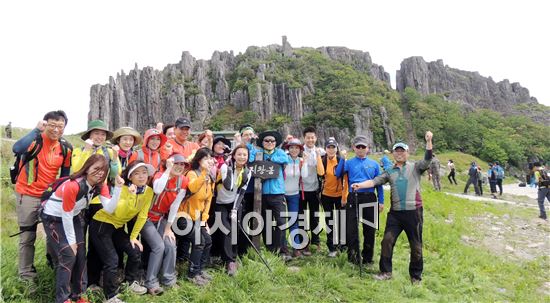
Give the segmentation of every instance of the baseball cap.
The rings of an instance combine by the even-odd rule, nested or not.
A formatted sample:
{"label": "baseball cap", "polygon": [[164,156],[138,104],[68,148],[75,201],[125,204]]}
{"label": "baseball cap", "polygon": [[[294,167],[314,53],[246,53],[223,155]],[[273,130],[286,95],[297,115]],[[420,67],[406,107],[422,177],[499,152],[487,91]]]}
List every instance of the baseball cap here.
{"label": "baseball cap", "polygon": [[392,150],[396,150],[397,148],[401,148],[405,150],[406,151],[410,150],[409,149],[408,145],[402,142],[397,142],[399,143],[394,144]]}
{"label": "baseball cap", "polygon": [[332,137],[330,138],[326,141],[325,147],[331,146],[338,147],[338,145],[337,141],[333,138]]}
{"label": "baseball cap", "polygon": [[184,117],[180,117],[176,120],[175,125],[178,128],[187,127],[191,128],[191,121],[188,119]]}
{"label": "baseball cap", "polygon": [[358,135],[360,136],[356,136],[353,140],[353,146],[364,145],[364,146],[368,146],[368,142],[367,137],[363,135]]}

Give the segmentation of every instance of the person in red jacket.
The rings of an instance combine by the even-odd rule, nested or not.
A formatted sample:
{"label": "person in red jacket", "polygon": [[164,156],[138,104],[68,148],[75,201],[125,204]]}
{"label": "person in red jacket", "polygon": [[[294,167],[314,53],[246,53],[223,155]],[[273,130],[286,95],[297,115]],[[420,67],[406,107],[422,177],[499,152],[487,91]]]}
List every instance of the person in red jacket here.
{"label": "person in red jacket", "polygon": [[103,183],[108,175],[109,168],[106,158],[102,155],[95,154],[88,158],[81,169],[73,174],[67,179],[58,186],[46,202],[41,216],[47,238],[47,248],[54,261],[56,276],[56,302],[75,302],[80,303],[89,302],[80,295],[85,292],[87,286],[86,253],[86,247],[81,216],[81,211],[86,209],[92,199],[97,196],[105,208],[118,202],[118,192],[111,198],[108,186]]}
{"label": "person in red jacket", "polygon": [[172,151],[162,150],[163,159],[168,158],[172,153],[176,153],[181,154],[188,160],[190,160],[198,149],[200,148],[198,144],[194,142],[188,140],[190,135],[191,129],[191,122],[188,118],[181,117],[176,120],[175,125],[175,134],[176,138],[168,140],[168,142],[172,147]]}
{"label": "person in red jacket", "polygon": [[36,147],[39,147],[39,152],[29,161],[24,161],[15,169],[19,170],[15,185],[16,209],[18,224],[21,232],[19,242],[19,266],[18,271],[21,279],[32,282],[38,277],[34,264],[36,230],[39,219],[39,210],[41,203],[40,197],[49,184],[55,181],[57,175],[66,176],[70,173],[72,149],[65,148],[62,137],[64,129],[68,121],[65,112],[60,110],[48,112],[32,131],[14,144],[12,150],[16,155],[26,155]]}
{"label": "person in red jacket", "polygon": [[[159,284],[169,287],[176,285],[177,273],[175,269],[176,263],[176,239],[171,227],[176,218],[179,207],[185,195],[189,180],[184,174],[186,162],[182,154],[175,154],[166,160],[164,172],[157,172],[153,178],[153,190],[156,195],[148,214],[148,218],[144,226],[141,231],[141,235],[143,239],[151,248],[147,269],[145,286],[150,294],[157,295],[161,294],[164,290]],[[158,276],[160,271],[160,283]]]}
{"label": "person in red jacket", "polygon": [[[140,160],[146,163],[152,165],[158,172],[161,168],[161,160],[166,159],[167,155],[171,154],[172,150],[171,145],[167,144],[168,138],[161,132],[157,129],[153,128],[146,131],[144,137],[143,144],[141,149],[133,153],[128,163],[130,163],[136,160]],[[167,154],[164,159],[161,154]]]}

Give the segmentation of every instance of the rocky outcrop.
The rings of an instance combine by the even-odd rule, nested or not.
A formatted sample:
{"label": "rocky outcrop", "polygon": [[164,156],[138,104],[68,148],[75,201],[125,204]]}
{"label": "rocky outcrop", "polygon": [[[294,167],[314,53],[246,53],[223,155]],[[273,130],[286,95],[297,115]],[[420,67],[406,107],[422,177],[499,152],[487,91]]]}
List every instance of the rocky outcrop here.
{"label": "rocky outcrop", "polygon": [[343,47],[321,47],[316,49],[328,57],[334,60],[347,64],[351,65],[354,69],[368,73],[377,79],[387,83],[390,87],[390,77],[389,73],[385,72],[384,67],[373,63],[369,53],[357,50],[353,50]]}
{"label": "rocky outcrop", "polygon": [[[483,77],[477,72],[462,71],[445,65],[441,59],[434,62],[427,62],[421,57],[411,57],[402,61],[401,66],[396,75],[396,89],[401,92],[407,87],[413,88],[424,95],[434,93],[443,95],[448,100],[459,102],[467,108],[474,109],[481,108],[488,109],[505,114],[526,114],[526,108],[535,106],[539,103],[536,98],[530,96],[529,91],[518,83],[511,83],[506,79],[497,83],[490,77]],[[541,115],[539,111],[534,111],[531,116],[534,120],[550,125],[550,113],[546,108],[546,114]]]}
{"label": "rocky outcrop", "polygon": [[[229,106],[239,111],[252,111],[257,117],[259,122],[267,122],[276,117],[286,116],[291,121],[282,125],[282,132],[300,134],[302,130],[301,119],[312,110],[303,101],[315,93],[315,86],[312,80],[306,80],[304,84],[289,83],[267,79],[266,74],[272,75],[277,67],[268,59],[275,53],[284,57],[295,57],[294,50],[284,36],[281,45],[271,45],[263,47],[250,46],[243,56],[236,56],[231,52],[214,52],[210,60],[197,60],[189,52],[183,52],[179,63],[167,65],[163,70],[156,70],[151,67],[139,69],[137,65],[127,74],[123,71],[109,79],[109,83],[103,85],[97,84],[92,86],[90,92],[90,108],[88,120],[103,119],[112,130],[122,126],[130,126],[142,131],[155,126],[157,122],[172,123],[180,116],[190,117],[195,130],[204,129],[219,111]],[[359,71],[367,73],[389,84],[389,74],[384,71],[383,67],[372,63],[369,53],[338,47],[325,47],[317,49],[329,58],[350,65]],[[373,111],[367,107],[354,114],[355,129],[345,129],[325,127],[322,120],[318,122],[321,145],[324,139],[332,136],[338,138],[345,145],[354,134],[367,134],[372,140],[372,119]],[[382,106],[382,121],[388,144],[392,144],[394,139],[392,127]],[[257,59],[253,62],[271,62],[248,66],[242,57]],[[383,143],[372,144],[374,150],[383,148]],[[231,125],[236,129],[240,125]],[[379,115],[377,106],[375,112]],[[238,69],[244,66],[243,71]]]}

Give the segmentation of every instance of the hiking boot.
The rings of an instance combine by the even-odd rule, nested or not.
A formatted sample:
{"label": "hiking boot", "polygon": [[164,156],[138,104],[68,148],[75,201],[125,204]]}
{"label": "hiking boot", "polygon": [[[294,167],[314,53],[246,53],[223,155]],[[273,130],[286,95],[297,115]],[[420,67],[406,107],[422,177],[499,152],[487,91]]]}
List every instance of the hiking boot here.
{"label": "hiking boot", "polygon": [[28,292],[29,295],[32,295],[36,293],[38,289],[37,279],[22,279],[21,277],[20,281],[25,284],[25,287]]}
{"label": "hiking boot", "polygon": [[542,216],[544,215],[539,215],[538,219],[539,218],[545,220],[547,220],[547,216],[546,215]]}
{"label": "hiking boot", "polygon": [[116,276],[115,280],[117,284],[121,284],[122,283],[125,281],[125,270],[121,268],[118,268],[116,275]]}
{"label": "hiking boot", "polygon": [[188,279],[189,281],[194,284],[200,287],[206,286],[209,282],[210,281],[205,279],[200,275],[195,275],[197,276],[190,278],[189,276]]}
{"label": "hiking boot", "polygon": [[124,303],[126,302],[118,298],[118,296],[115,296],[105,301],[104,303]]}
{"label": "hiking boot", "polygon": [[411,284],[416,285],[421,285],[421,279],[416,278],[412,277],[411,278]]}
{"label": "hiking boot", "polygon": [[292,260],[292,257],[288,254],[282,254],[280,255],[283,261],[286,262]]}
{"label": "hiking boot", "polygon": [[372,276],[376,280],[382,281],[386,280],[390,280],[392,277],[392,273],[390,272],[381,272]]}
{"label": "hiking boot", "polygon": [[213,276],[209,274],[209,273],[205,271],[201,271],[200,276],[204,279],[208,281],[209,281],[213,280]]}
{"label": "hiking boot", "polygon": [[309,248],[310,247],[307,247],[303,249],[301,253],[302,253],[303,256],[311,256],[312,254]]}
{"label": "hiking boot", "polygon": [[146,293],[147,293],[147,288],[144,287],[140,285],[137,281],[133,281],[128,287],[129,290],[138,295],[142,295]]}
{"label": "hiking boot", "polygon": [[234,262],[229,262],[227,265],[227,274],[230,276],[235,276],[237,269],[237,264]]}
{"label": "hiking boot", "polygon": [[335,258],[337,255],[337,251],[331,251],[328,253],[328,257],[331,258]]}
{"label": "hiking boot", "polygon": [[302,252],[301,254],[300,250],[295,250],[297,249],[293,250],[292,257],[295,258],[301,258],[302,256]]}
{"label": "hiking boot", "polygon": [[164,292],[164,290],[163,288],[159,286],[160,287],[152,288],[147,289],[147,292],[151,295],[155,296],[160,295]]}

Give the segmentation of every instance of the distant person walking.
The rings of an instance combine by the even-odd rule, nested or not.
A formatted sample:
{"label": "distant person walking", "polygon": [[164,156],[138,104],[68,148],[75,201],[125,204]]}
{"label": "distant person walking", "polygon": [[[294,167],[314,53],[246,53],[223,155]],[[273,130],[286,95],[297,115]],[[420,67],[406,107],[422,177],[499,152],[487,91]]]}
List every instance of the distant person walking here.
{"label": "distant person walking", "polygon": [[505,177],[504,169],[500,166],[498,161],[495,161],[496,170],[497,174],[496,175],[497,181],[497,185],[499,189],[499,195],[502,196],[503,190],[502,182]]}
{"label": "distant person walking", "polygon": [[9,122],[7,126],[5,128],[5,137],[9,139],[13,138],[12,137],[12,129],[11,122]]}
{"label": "distant person walking", "polygon": [[440,161],[437,159],[435,154],[433,154],[432,160],[429,169],[430,176],[435,190],[437,191],[441,191],[440,174]]}
{"label": "distant person walking", "polygon": [[492,197],[496,199],[496,191],[497,193],[496,186],[496,169],[494,165],[495,164],[490,164],[489,167],[487,174],[490,186],[490,189]]}
{"label": "distant person walking", "polygon": [[475,194],[479,196],[480,195],[480,191],[478,185],[478,171],[476,162],[472,162],[471,166],[468,172],[469,178],[465,186],[464,190],[464,194],[467,194],[469,186],[472,184],[474,185],[475,193]]}
{"label": "distant person walking", "polygon": [[392,162],[389,158],[389,156],[391,153],[390,151],[386,150],[384,150],[384,154],[382,158],[380,160],[381,166],[383,167],[384,171],[388,171],[393,167],[393,163]]}
{"label": "distant person walking", "polygon": [[537,201],[539,206],[540,213],[539,218],[547,220],[547,216],[545,211],[544,202],[545,199],[550,202],[550,179],[547,166],[545,170],[539,163],[535,163],[535,177],[538,183],[538,197]]}
{"label": "distant person walking", "polygon": [[449,160],[447,164],[447,166],[449,170],[448,179],[452,186],[454,180],[454,184],[457,185],[457,183],[455,177],[455,165],[453,161],[454,160]]}

